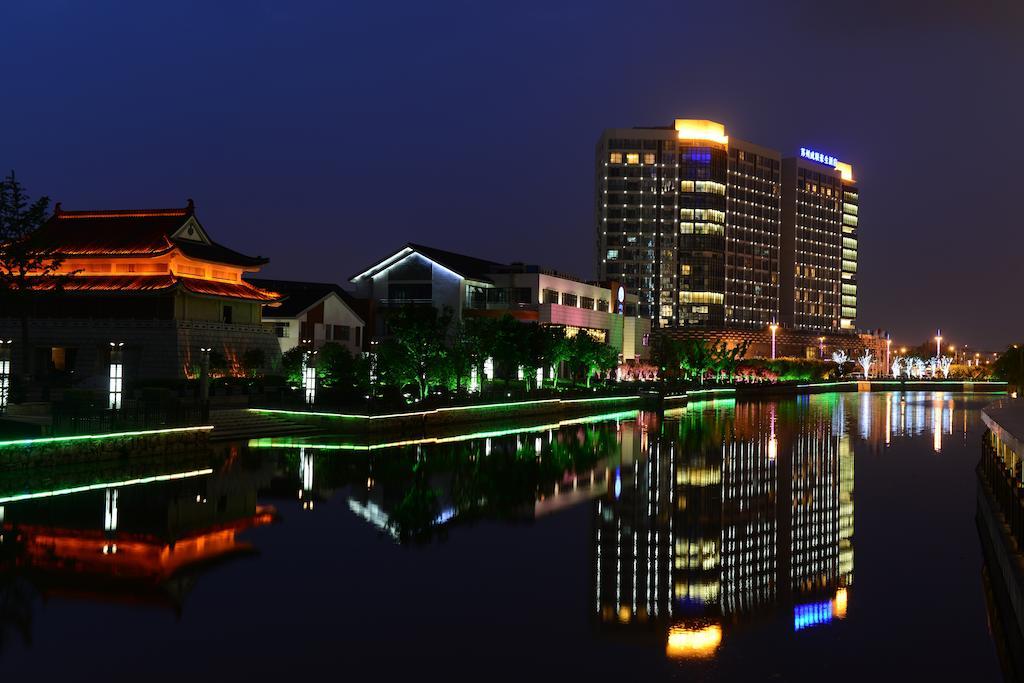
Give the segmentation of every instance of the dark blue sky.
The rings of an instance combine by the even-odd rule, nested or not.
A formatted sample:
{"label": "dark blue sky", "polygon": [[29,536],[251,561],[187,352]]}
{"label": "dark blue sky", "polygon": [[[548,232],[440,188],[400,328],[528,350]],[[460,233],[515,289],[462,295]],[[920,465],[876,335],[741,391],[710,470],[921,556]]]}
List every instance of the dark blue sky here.
{"label": "dark blue sky", "polygon": [[805,145],[850,161],[861,186],[861,326],[890,328],[899,342],[929,338],[938,324],[950,340],[995,348],[1024,336],[1019,289],[1022,248],[1019,180],[1024,152],[1021,128],[1024,12],[1021,3],[923,2],[515,2],[61,2],[18,0],[0,6],[0,57],[4,66],[0,99],[0,168],[15,168],[30,189],[74,208],[178,206],[195,197],[200,218],[216,239],[243,251],[271,256],[270,276],[344,282],[357,269],[410,240],[499,260],[523,260],[594,277],[593,148],[603,127],[670,124],[675,117],[711,118],[725,123],[729,134],[791,153]]}

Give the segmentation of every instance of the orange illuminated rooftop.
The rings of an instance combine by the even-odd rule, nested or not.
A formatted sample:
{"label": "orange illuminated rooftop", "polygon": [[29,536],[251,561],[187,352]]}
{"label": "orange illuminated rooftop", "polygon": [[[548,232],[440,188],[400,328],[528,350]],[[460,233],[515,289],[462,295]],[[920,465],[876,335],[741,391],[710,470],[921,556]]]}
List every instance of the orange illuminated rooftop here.
{"label": "orange illuminated rooftop", "polygon": [[710,120],[686,119],[675,119],[675,128],[680,140],[705,140],[722,144],[728,144],[728,137],[725,133],[724,125]]}

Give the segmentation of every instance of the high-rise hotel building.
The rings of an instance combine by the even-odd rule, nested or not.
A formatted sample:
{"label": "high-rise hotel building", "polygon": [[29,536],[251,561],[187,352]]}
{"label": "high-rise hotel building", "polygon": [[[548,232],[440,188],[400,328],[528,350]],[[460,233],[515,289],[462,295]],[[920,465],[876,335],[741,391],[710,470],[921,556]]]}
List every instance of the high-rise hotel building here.
{"label": "high-rise hotel building", "polygon": [[857,246],[858,192],[853,180],[851,167],[829,156],[802,147],[799,157],[783,160],[783,177],[782,242],[783,246],[781,323],[798,330],[833,331],[854,329],[857,310]]}
{"label": "high-rise hotel building", "polygon": [[[616,281],[638,294],[640,313],[662,327],[743,328],[761,329],[785,319],[793,308],[796,282],[786,291],[785,268],[794,274],[804,261],[788,258],[796,241],[786,242],[784,223],[784,163],[778,151],[727,136],[724,126],[713,121],[680,119],[672,126],[604,130],[596,149],[596,207],[598,276],[602,280]],[[839,328],[841,308],[839,277],[844,253],[840,227],[849,219],[841,207],[850,204],[854,229],[856,220],[856,190],[850,198],[836,194],[841,214],[833,224],[836,268],[828,271],[815,266],[811,278],[835,276],[835,325],[819,326],[825,315],[789,323],[816,329]],[[847,192],[838,171],[815,162],[822,173],[834,172],[842,192]],[[851,305],[845,308],[851,328],[855,314],[855,286]],[[855,231],[850,254],[855,272]]]}

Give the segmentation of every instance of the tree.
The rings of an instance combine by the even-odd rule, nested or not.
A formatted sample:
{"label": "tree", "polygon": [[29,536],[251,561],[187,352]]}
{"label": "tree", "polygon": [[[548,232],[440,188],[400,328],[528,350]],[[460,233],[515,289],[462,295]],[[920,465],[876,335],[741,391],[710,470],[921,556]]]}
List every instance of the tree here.
{"label": "tree", "polygon": [[993,363],[992,368],[993,374],[998,378],[1008,382],[1019,389],[1024,388],[1024,350],[1017,345],[1014,345],[1006,349]]}
{"label": "tree", "polygon": [[748,342],[744,341],[730,348],[725,341],[721,341],[718,345],[713,347],[712,352],[712,365],[717,374],[731,381],[735,375],[740,361],[746,354],[748,347]]}
{"label": "tree", "polygon": [[285,376],[288,383],[297,387],[302,385],[302,365],[305,353],[303,348],[296,346],[282,354],[282,371]]}
{"label": "tree", "polygon": [[12,170],[9,175],[0,181],[0,300],[5,310],[14,312],[21,324],[20,354],[21,358],[19,372],[26,386],[31,381],[32,369],[31,364],[29,320],[35,293],[34,284],[54,279],[62,266],[63,259],[53,253],[33,247],[31,237],[46,222],[49,206],[49,198],[44,195],[32,201]]}
{"label": "tree", "polygon": [[864,379],[868,379],[869,375],[869,371],[872,364],[873,357],[869,350],[865,349],[864,353],[857,361],[861,366],[863,370],[863,375]]}
{"label": "tree", "polygon": [[[552,353],[557,341],[551,328],[543,327],[535,323],[520,325],[523,329],[521,347],[522,351],[520,364],[524,369],[524,377],[529,385],[535,382],[537,371],[541,370],[549,364]],[[536,382],[539,388],[540,383]]]}
{"label": "tree", "polygon": [[837,379],[843,374],[844,365],[850,360],[845,350],[838,350],[832,353],[832,361],[837,365],[836,372]]}
{"label": "tree", "polygon": [[427,396],[432,385],[437,384],[445,373],[446,347],[452,315],[450,308],[439,311],[432,307],[407,306],[390,312],[387,318],[389,337],[379,346],[378,361],[380,375],[399,387],[412,383],[416,383],[420,400]]}
{"label": "tree", "polygon": [[581,331],[571,339],[571,347],[572,357],[576,364],[583,367],[586,379],[586,385],[589,389],[593,374],[599,371],[612,369],[618,364],[618,351],[611,347],[595,339],[590,335]]}
{"label": "tree", "polygon": [[350,389],[362,392],[367,388],[368,376],[368,370],[363,359],[352,355],[346,347],[334,342],[327,342],[318,351],[316,359],[316,370],[320,385],[326,389]]}
{"label": "tree", "polygon": [[560,327],[554,327],[550,328],[546,328],[551,338],[548,348],[548,355],[545,361],[552,369],[553,373],[553,386],[557,389],[559,380],[558,369],[562,363],[571,359],[573,355],[573,349],[571,340],[566,337],[564,328]]}
{"label": "tree", "polygon": [[713,368],[714,360],[713,347],[705,340],[690,340],[682,343],[680,347],[679,366],[685,373],[688,379],[698,378],[702,385],[707,372]]}

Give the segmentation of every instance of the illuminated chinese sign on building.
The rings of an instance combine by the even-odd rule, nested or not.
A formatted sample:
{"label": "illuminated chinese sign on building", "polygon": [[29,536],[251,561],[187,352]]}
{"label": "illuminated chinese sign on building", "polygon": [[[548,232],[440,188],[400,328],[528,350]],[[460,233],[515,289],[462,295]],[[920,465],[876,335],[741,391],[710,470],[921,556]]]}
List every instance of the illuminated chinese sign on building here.
{"label": "illuminated chinese sign on building", "polygon": [[836,167],[839,161],[836,157],[832,156],[806,148],[802,147],[800,149],[800,156],[832,167]]}

